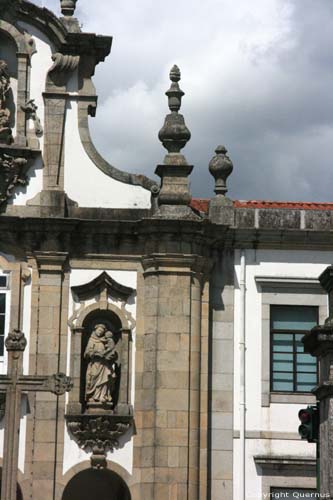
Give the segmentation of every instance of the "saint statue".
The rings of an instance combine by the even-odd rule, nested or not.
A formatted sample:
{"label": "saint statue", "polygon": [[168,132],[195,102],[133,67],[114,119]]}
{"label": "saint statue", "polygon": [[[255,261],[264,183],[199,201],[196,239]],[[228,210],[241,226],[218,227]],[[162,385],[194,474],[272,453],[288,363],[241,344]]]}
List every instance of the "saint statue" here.
{"label": "saint statue", "polygon": [[115,349],[116,345],[113,333],[103,324],[96,324],[89,339],[84,355],[84,357],[88,362],[86,374],[86,380],[85,399],[88,404],[95,404],[110,405],[114,404],[113,397],[117,379],[117,363],[118,355]]}
{"label": "saint statue", "polygon": [[8,93],[10,89],[10,78],[7,64],[4,60],[0,60],[0,143],[4,143],[9,144],[13,141],[11,128],[9,127],[10,119],[10,111],[6,103]]}

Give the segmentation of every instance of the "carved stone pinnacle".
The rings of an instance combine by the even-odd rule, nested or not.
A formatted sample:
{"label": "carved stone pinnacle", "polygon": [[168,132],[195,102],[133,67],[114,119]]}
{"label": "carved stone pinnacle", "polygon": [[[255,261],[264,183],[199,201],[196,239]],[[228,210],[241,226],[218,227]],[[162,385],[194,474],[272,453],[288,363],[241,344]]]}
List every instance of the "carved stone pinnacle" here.
{"label": "carved stone pinnacle", "polygon": [[215,179],[215,192],[217,196],[225,196],[227,189],[226,181],[233,169],[233,163],[227,155],[227,149],[223,145],[219,145],[215,150],[216,154],[212,159],[209,164],[209,170],[212,175]]}
{"label": "carved stone pinnacle", "polygon": [[60,0],[61,4],[61,11],[64,16],[73,16],[75,11],[76,5],[77,0]]}
{"label": "carved stone pinnacle", "polygon": [[189,140],[191,135],[185,123],[184,116],[178,113],[181,106],[181,100],[185,93],[180,88],[178,82],[181,76],[179,68],[174,64],[170,72],[171,85],[166,94],[168,98],[168,105],[171,113],[166,116],[164,125],[163,126],[159,133],[159,138],[165,148],[167,149],[168,153],[179,153]]}

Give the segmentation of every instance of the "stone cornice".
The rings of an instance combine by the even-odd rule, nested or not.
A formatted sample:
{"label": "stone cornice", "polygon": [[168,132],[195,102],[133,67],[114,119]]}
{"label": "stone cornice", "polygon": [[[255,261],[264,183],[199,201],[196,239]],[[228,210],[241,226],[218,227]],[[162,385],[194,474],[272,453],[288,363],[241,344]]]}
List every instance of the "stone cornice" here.
{"label": "stone cornice", "polygon": [[[67,28],[64,22],[48,9],[40,7],[26,0],[22,0],[21,2],[17,3],[15,15],[15,20],[23,21],[33,25],[45,34],[55,46],[56,51],[66,54],[77,55],[93,55],[95,59],[95,64],[97,64],[105,59],[110,52],[112,43],[112,37],[108,36],[102,36],[90,33],[74,32],[70,32]],[[4,19],[8,18],[13,18],[13,14],[9,13],[8,16],[3,14]]]}

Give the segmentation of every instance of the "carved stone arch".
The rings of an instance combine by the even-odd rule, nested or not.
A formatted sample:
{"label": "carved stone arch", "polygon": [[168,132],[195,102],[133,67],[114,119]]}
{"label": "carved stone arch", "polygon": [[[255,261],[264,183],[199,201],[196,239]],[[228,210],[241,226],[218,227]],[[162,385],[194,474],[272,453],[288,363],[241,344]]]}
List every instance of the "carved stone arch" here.
{"label": "carved stone arch", "polygon": [[88,316],[95,312],[101,311],[109,311],[116,315],[119,319],[121,323],[121,329],[125,331],[126,330],[131,330],[132,326],[129,321],[129,319],[125,316],[125,312],[121,309],[115,305],[109,302],[105,301],[100,301],[83,308],[80,312],[74,326],[72,327],[73,331],[82,329],[85,321]]}
{"label": "carved stone arch", "polygon": [[[90,461],[83,461],[71,467],[62,477],[61,480],[61,484],[62,488],[60,492],[62,493],[65,487],[74,476],[90,467],[91,465]],[[126,483],[130,489],[133,484],[135,484],[135,478],[123,467],[119,464],[114,461],[108,459],[106,460],[108,469],[112,470],[122,478]]]}
{"label": "carved stone arch", "polygon": [[10,38],[15,42],[17,48],[17,52],[19,52],[27,55],[30,57],[35,51],[35,47],[34,42],[30,35],[27,34],[16,26],[5,20],[1,19],[0,24],[0,31]]}
{"label": "carved stone arch", "polygon": [[125,479],[113,467],[107,470],[100,470],[94,471],[89,468],[84,468],[72,476],[72,477],[66,484],[62,493],[62,500],[72,500],[81,499],[85,500],[94,497],[99,498],[102,500],[131,500],[131,495],[129,487]]}

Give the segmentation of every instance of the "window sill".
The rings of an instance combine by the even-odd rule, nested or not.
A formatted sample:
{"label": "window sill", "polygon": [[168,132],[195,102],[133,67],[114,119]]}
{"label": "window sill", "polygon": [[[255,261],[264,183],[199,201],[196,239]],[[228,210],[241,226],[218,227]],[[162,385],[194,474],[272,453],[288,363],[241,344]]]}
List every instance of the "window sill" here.
{"label": "window sill", "polygon": [[282,392],[278,393],[279,392],[270,393],[270,403],[286,403],[309,404],[313,404],[316,402],[316,398],[313,394],[309,393]]}

